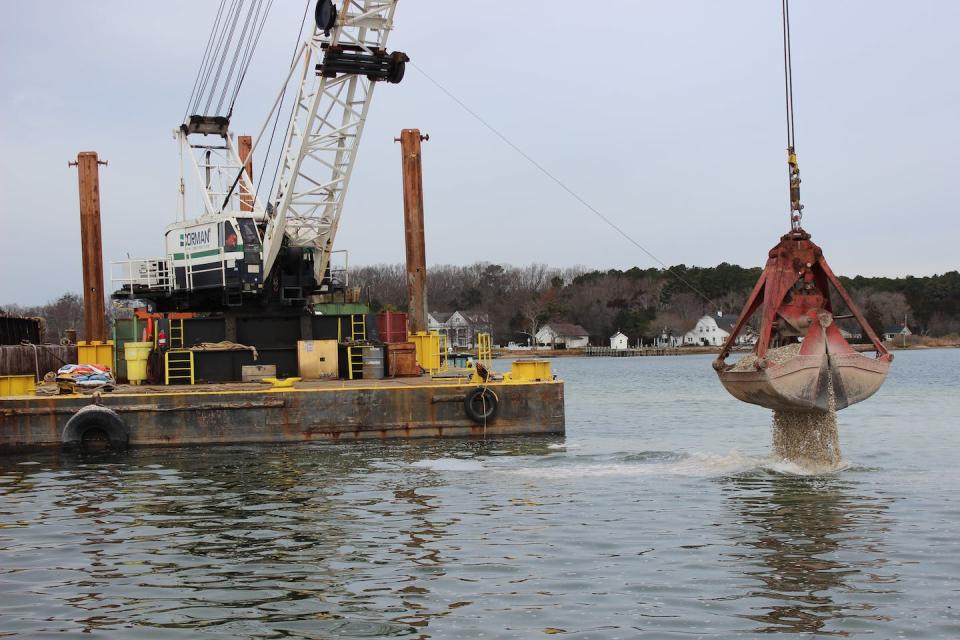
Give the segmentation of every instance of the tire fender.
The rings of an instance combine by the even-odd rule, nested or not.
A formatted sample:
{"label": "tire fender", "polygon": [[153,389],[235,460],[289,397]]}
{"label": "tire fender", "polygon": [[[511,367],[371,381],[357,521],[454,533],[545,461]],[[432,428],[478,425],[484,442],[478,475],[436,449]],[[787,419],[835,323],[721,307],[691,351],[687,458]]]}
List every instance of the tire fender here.
{"label": "tire fender", "polygon": [[92,429],[102,430],[108,437],[111,449],[119,451],[127,449],[129,442],[129,429],[116,412],[106,407],[95,405],[89,405],[82,408],[68,420],[62,432],[61,440],[63,448],[73,450],[82,448],[85,433]]}
{"label": "tire fender", "polygon": [[475,387],[468,392],[464,400],[464,407],[466,415],[473,421],[479,424],[485,424],[493,421],[497,414],[499,406],[499,400],[495,393],[490,389],[485,387]]}

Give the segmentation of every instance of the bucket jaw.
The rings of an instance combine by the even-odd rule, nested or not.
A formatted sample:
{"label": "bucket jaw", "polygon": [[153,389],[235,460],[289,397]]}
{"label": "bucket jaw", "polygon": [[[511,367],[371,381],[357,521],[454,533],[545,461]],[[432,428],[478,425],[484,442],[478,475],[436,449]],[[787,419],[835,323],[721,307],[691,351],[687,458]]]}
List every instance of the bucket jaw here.
{"label": "bucket jaw", "polygon": [[[714,365],[722,384],[735,398],[775,410],[800,411],[821,411],[838,410],[866,399],[878,390],[887,375],[892,358],[825,260],[821,249],[810,240],[810,235],[798,228],[785,235],[769,253],[768,261],[746,304]],[[854,318],[871,342],[876,355],[870,358],[854,350],[843,337],[836,323],[830,295],[830,284],[851,312],[841,318]],[[760,310],[760,327],[754,353],[741,363],[728,365],[726,359],[749,319]]]}

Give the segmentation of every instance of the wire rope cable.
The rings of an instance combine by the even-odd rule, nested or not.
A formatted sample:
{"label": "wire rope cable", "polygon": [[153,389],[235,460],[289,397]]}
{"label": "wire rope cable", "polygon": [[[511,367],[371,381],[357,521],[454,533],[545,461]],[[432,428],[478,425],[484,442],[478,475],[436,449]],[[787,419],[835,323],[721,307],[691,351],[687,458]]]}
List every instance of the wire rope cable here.
{"label": "wire rope cable", "polygon": [[193,88],[190,95],[184,115],[183,120],[185,121],[190,114],[194,100],[195,95],[197,94],[201,79],[214,39],[215,34],[222,15],[226,0],[221,0],[214,22],[214,26],[211,29],[201,62],[197,72]]}
{"label": "wire rope cable", "polygon": [[267,4],[262,17],[259,21],[255,36],[249,41],[241,65],[241,70],[238,74],[234,89],[233,90],[228,113],[232,113],[235,104],[241,87],[244,81],[255,51],[259,43],[262,32],[268,16],[272,8],[274,0],[268,0]]}
{"label": "wire rope cable", "polygon": [[231,87],[231,79],[233,78],[237,63],[240,59],[244,48],[244,42],[247,38],[247,34],[249,29],[254,10],[259,6],[261,0],[253,0],[250,5],[243,23],[243,26],[237,39],[237,44],[233,52],[231,63],[224,80],[219,99],[217,104],[216,113],[221,113],[223,106],[225,100]]}
{"label": "wire rope cable", "polygon": [[511,140],[415,63],[411,61],[409,63],[430,82],[528,162],[611,228],[640,250],[700,297],[712,307],[717,306],[711,298],[633,238],[622,228],[601,212]]}
{"label": "wire rope cable", "polygon": [[[277,108],[266,152],[264,156],[264,166],[266,166],[276,136],[276,132],[286,93],[285,91]],[[305,6],[304,12],[291,57],[290,68],[296,63],[297,53],[301,40],[306,20],[312,0],[307,0]],[[282,151],[278,157],[277,161],[271,181],[271,185],[275,184],[283,156]],[[262,171],[258,180],[256,188],[255,197],[259,197],[262,180],[266,172]],[[272,207],[272,202],[267,204]],[[295,104],[293,108],[297,108]]]}

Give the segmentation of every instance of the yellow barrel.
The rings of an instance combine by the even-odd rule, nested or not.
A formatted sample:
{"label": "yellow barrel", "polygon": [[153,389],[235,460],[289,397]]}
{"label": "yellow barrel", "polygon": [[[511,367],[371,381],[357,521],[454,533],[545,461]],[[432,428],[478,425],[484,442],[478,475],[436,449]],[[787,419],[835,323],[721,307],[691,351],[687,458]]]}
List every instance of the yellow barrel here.
{"label": "yellow barrel", "polygon": [[124,358],[127,364],[127,378],[131,384],[139,384],[147,378],[147,366],[149,355],[153,347],[153,342],[148,341],[146,342],[128,342],[124,343]]}

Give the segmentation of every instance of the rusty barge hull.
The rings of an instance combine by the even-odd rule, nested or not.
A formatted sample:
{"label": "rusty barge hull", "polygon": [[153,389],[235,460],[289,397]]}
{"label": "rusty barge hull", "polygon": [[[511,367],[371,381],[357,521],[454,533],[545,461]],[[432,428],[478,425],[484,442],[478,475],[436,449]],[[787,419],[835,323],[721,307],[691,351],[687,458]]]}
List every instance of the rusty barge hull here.
{"label": "rusty barge hull", "polygon": [[[331,383],[304,388],[232,389],[213,391],[183,390],[183,386],[157,392],[102,394],[100,405],[115,412],[128,431],[130,446],[186,445],[334,441],[421,438],[460,438],[490,436],[563,434],[565,429],[564,390],[562,381],[488,384],[497,399],[497,413],[484,424],[468,417],[464,400],[476,384],[413,380],[361,385]],[[94,403],[88,395],[0,398],[0,452],[17,452],[64,446],[68,421],[80,410]]]}

